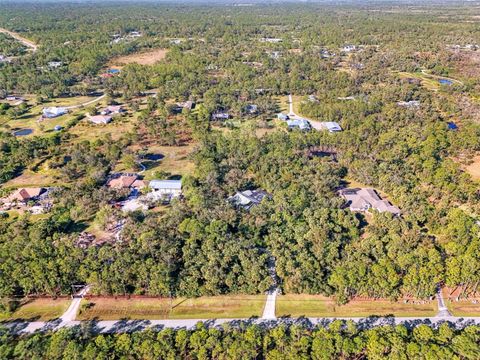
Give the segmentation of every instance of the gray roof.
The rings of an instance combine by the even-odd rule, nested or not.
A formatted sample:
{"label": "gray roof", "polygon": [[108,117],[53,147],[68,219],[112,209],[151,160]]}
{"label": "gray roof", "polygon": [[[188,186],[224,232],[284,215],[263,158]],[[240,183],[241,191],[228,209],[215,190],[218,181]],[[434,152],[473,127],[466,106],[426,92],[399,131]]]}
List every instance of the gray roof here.
{"label": "gray roof", "polygon": [[355,189],[343,189],[340,193],[346,200],[348,204],[351,211],[366,211],[371,208],[372,208],[380,212],[389,212],[395,215],[400,214],[400,209],[395,206],[391,204],[386,200],[382,200],[378,195],[374,189],[370,188],[357,188]]}
{"label": "gray roof", "polygon": [[227,199],[235,205],[243,208],[247,210],[256,205],[260,204],[263,199],[268,196],[267,192],[260,189],[254,190],[247,190],[240,192],[238,192],[234,195]]}
{"label": "gray roof", "polygon": [[181,180],[153,180],[149,182],[149,187],[156,190],[161,189],[177,190],[181,190],[182,186],[182,184]]}

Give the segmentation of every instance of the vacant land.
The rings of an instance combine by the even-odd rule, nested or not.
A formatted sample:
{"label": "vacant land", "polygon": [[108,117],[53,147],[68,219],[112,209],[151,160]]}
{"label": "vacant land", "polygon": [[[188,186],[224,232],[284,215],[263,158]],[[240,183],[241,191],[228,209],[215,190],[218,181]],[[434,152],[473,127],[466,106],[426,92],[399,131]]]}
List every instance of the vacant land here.
{"label": "vacant land", "polygon": [[153,298],[131,299],[119,298],[117,299],[108,297],[106,298],[83,299],[80,310],[76,320],[89,320],[93,319],[106,320],[131,319],[167,319],[172,304],[172,300],[167,298]]}
{"label": "vacant land", "polygon": [[135,53],[115,58],[110,61],[110,65],[115,66],[119,66],[134,63],[142,65],[152,65],[164,59],[168,53],[168,49],[152,49],[152,50],[144,52]]}
{"label": "vacant land", "polygon": [[66,311],[72,299],[68,298],[54,299],[46,298],[29,300],[22,305],[10,316],[0,316],[0,320],[5,321],[17,320],[46,321],[58,318]]}
{"label": "vacant land", "polygon": [[377,315],[381,316],[392,315],[403,317],[420,317],[435,316],[437,309],[436,301],[428,302],[424,304],[414,304],[410,301],[407,303],[401,302],[392,302],[388,300],[381,300],[363,299],[353,300],[345,305],[337,305],[333,299],[318,295],[293,295],[284,295],[277,298],[276,312],[277,316],[285,316],[298,317],[302,316],[311,317],[360,317]]}
{"label": "vacant land", "polygon": [[196,318],[200,319],[219,318],[248,318],[254,316],[261,316],[262,314],[266,299],[266,295],[234,295],[230,296],[203,297],[192,299],[187,299],[176,304],[172,310],[170,318],[175,319],[181,319]]}
{"label": "vacant land", "polygon": [[452,315],[460,317],[480,316],[480,299],[464,299],[456,301],[448,300],[444,301]]}
{"label": "vacant land", "polygon": [[464,169],[468,174],[470,174],[473,179],[477,181],[480,181],[480,155],[473,157],[472,161],[469,165],[465,166]]}
{"label": "vacant land", "polygon": [[202,297],[193,299],[179,298],[174,299],[164,298],[130,298],[132,299],[120,298],[116,299],[111,297],[83,300],[80,312],[77,318],[79,320],[89,320],[93,319],[106,320],[131,319],[171,319],[194,318],[202,319],[211,318],[247,318],[253,316],[261,316],[266,298],[262,295],[255,296],[243,295],[235,295],[231,296]]}

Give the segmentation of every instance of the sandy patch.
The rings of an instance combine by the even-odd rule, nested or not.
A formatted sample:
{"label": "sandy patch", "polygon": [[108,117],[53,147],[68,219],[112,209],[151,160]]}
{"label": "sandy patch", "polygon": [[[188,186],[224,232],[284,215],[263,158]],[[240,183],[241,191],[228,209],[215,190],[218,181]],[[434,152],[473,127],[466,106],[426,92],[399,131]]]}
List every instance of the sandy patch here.
{"label": "sandy patch", "polygon": [[136,63],[142,65],[152,65],[164,59],[168,53],[168,49],[154,49],[149,51],[130,54],[128,55],[122,56],[112,59],[111,65],[115,65],[119,66],[128,64],[132,63]]}

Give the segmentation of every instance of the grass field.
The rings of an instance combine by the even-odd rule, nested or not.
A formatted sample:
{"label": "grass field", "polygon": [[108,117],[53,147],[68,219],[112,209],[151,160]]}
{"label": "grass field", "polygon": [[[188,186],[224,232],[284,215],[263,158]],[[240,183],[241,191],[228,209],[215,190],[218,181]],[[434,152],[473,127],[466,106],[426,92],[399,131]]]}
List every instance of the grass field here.
{"label": "grass field", "polygon": [[27,320],[46,321],[58,318],[66,311],[71,302],[71,298],[53,299],[40,299],[30,300],[16,310],[11,316],[5,317],[0,317],[0,320],[4,321],[19,320]]}
{"label": "grass field", "polygon": [[206,297],[192,299],[178,298],[172,300],[167,298],[162,299],[152,298],[134,298],[130,299],[98,298],[87,300],[83,300],[81,310],[77,318],[79,320],[97,319],[102,320],[133,319],[143,320],[148,319],[171,319],[194,318],[202,319],[207,318],[247,318],[253,316],[261,316],[265,302],[266,297],[262,295],[254,296],[242,295]]}
{"label": "grass field", "polygon": [[354,300],[345,305],[337,305],[333,299],[318,295],[307,295],[303,294],[299,295],[292,294],[277,297],[276,312],[276,316],[286,316],[297,317],[301,316],[312,317],[360,317],[377,315],[381,316],[392,315],[403,317],[413,317],[434,316],[437,311],[437,305],[435,301],[424,304],[417,304],[398,302],[391,302],[387,300]]}
{"label": "grass field", "polygon": [[128,64],[132,63],[136,63],[142,65],[152,65],[159,61],[163,60],[168,52],[168,49],[151,49],[153,50],[143,52],[135,53],[124,56],[121,56],[113,59],[108,63],[112,66],[119,66]]}
{"label": "grass field", "polygon": [[480,316],[480,299],[473,300],[475,299],[470,299],[468,300],[463,300],[455,301],[445,300],[447,307],[452,315],[461,317]]}
{"label": "grass field", "polygon": [[172,310],[170,318],[174,319],[193,318],[205,319],[210,318],[248,318],[254,316],[261,316],[262,314],[266,299],[266,295],[232,295],[230,296],[202,297],[193,299],[187,299],[178,302]]}

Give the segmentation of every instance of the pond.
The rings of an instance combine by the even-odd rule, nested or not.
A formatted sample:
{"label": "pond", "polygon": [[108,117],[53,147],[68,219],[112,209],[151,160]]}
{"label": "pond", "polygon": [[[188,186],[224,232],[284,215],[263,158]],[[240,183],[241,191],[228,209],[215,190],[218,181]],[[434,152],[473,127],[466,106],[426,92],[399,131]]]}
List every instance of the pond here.
{"label": "pond", "polygon": [[28,128],[22,129],[13,132],[14,136],[24,136],[29,135],[33,133],[33,129]]}
{"label": "pond", "polygon": [[440,79],[439,82],[441,85],[451,85],[454,83],[451,80],[447,79]]}

